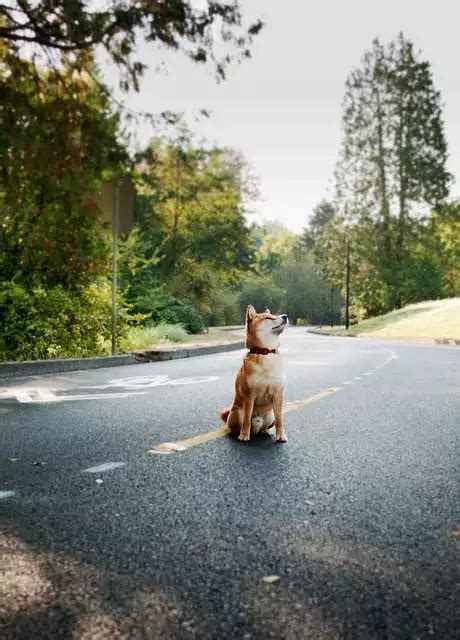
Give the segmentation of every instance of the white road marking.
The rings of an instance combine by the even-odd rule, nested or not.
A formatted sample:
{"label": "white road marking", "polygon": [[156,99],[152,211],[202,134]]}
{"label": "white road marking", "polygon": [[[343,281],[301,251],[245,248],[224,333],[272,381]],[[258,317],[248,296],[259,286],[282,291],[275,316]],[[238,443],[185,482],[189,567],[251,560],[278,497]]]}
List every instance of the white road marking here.
{"label": "white road marking", "polygon": [[345,385],[349,385],[353,384],[353,382],[351,379],[350,381],[346,381],[341,384]]}
{"label": "white road marking", "polygon": [[147,392],[124,392],[105,394],[92,394],[58,395],[60,396],[55,395],[51,390],[46,390],[46,393],[43,389],[37,390],[38,389],[18,390],[12,387],[11,392],[11,396],[15,397],[19,403],[36,404],[57,403],[66,401],[83,400],[91,400],[110,399],[125,398],[137,395],[142,395]]}
{"label": "white road marking", "polygon": [[330,366],[330,363],[320,361],[302,360],[287,360],[288,364],[294,364],[309,365]]}
{"label": "white road marking", "polygon": [[1,499],[5,499],[11,497],[12,497],[15,495],[15,491],[7,490],[0,490],[0,501]]}
{"label": "white road marking", "polygon": [[195,377],[191,377],[174,379],[169,381],[168,384],[174,386],[194,384],[205,383],[214,381],[220,378],[217,376],[197,376]]}
{"label": "white road marking", "polygon": [[125,462],[110,462],[104,463],[99,465],[87,468],[82,470],[83,473],[100,473],[127,465]]}
{"label": "white road marking", "polygon": [[122,388],[130,390],[151,388],[159,386],[173,385],[171,386],[206,383],[217,380],[219,376],[194,376],[175,379],[170,379],[168,375],[155,375],[153,376],[141,376],[117,379],[110,380],[107,384],[101,385],[86,386],[78,387],[84,389],[105,389]]}

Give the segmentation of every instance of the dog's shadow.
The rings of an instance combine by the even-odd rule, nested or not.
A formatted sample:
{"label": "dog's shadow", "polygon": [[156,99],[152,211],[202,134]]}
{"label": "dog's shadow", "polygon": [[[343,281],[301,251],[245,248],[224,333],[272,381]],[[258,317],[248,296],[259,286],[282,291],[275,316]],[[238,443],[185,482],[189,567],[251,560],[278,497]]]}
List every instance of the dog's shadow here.
{"label": "dog's shadow", "polygon": [[238,439],[238,435],[232,433],[227,436],[228,440],[232,442],[232,445],[239,447],[243,450],[262,449],[269,449],[273,448],[278,450],[283,448],[287,443],[276,442],[275,432],[273,428],[273,432],[257,434],[251,434],[251,437],[249,441],[241,441]]}

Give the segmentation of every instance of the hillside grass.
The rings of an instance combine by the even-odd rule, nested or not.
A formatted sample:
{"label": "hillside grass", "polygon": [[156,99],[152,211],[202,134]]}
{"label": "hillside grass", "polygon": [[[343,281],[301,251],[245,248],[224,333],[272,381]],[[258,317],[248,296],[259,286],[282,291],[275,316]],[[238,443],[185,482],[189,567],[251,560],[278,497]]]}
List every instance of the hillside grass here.
{"label": "hillside grass", "polygon": [[347,331],[342,327],[335,327],[331,329],[324,328],[324,332],[340,335],[361,335],[389,338],[424,339],[431,339],[439,341],[451,341],[460,340],[460,297],[447,299],[422,302],[410,305],[378,317],[367,319],[353,326]]}

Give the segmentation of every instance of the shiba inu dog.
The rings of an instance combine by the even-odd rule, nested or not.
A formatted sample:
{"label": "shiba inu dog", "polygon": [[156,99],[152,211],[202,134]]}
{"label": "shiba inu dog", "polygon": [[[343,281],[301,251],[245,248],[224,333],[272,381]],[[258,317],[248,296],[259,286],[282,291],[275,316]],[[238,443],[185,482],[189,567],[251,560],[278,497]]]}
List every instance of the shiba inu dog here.
{"label": "shiba inu dog", "polygon": [[231,408],[221,411],[221,417],[231,431],[242,441],[250,440],[251,433],[255,434],[264,432],[275,425],[276,442],[286,442],[287,438],[284,429],[283,422],[284,376],[282,359],[278,350],[280,334],[284,331],[288,321],[287,315],[274,316],[268,308],[264,313],[257,313],[253,306],[249,305],[246,312],[246,346],[249,350],[237,375],[235,385],[235,397]]}

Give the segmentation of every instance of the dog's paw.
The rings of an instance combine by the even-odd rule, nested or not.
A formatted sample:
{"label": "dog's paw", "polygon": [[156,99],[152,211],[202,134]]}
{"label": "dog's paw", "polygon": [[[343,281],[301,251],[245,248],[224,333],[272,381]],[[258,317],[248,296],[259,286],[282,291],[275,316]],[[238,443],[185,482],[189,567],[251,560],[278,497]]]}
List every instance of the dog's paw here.
{"label": "dog's paw", "polygon": [[282,433],[282,434],[276,437],[276,442],[279,443],[285,443],[288,441],[287,437],[285,433]]}
{"label": "dog's paw", "polygon": [[251,435],[247,434],[240,433],[238,437],[238,440],[243,441],[248,441],[250,440],[250,436]]}

